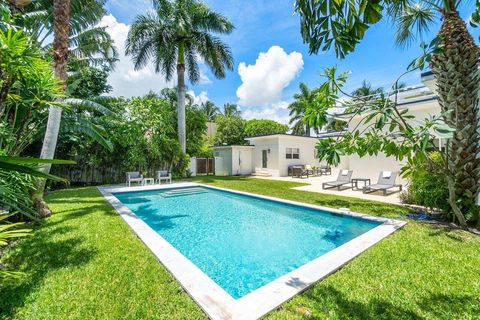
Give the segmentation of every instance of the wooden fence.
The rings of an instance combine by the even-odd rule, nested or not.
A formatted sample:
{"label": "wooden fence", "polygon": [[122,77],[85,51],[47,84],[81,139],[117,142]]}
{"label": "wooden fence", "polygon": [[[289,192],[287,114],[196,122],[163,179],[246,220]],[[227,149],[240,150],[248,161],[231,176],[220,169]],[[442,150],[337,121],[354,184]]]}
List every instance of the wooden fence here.
{"label": "wooden fence", "polygon": [[154,177],[156,170],[169,170],[170,166],[166,165],[153,168],[133,168],[129,170],[119,166],[109,166],[102,167],[82,165],[54,165],[52,168],[52,174],[62,177],[68,180],[68,183],[75,185],[92,185],[111,184],[124,183],[126,178],[125,174],[128,171],[141,171],[145,177]]}

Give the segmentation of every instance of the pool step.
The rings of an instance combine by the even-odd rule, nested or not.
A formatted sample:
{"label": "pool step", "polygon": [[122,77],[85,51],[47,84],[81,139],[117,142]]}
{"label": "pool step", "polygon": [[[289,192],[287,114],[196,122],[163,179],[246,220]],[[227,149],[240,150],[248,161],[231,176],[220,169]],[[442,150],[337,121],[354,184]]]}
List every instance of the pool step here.
{"label": "pool step", "polygon": [[183,196],[190,195],[199,194],[208,192],[208,191],[202,188],[189,188],[185,189],[176,189],[161,193],[161,196],[166,198],[173,197]]}

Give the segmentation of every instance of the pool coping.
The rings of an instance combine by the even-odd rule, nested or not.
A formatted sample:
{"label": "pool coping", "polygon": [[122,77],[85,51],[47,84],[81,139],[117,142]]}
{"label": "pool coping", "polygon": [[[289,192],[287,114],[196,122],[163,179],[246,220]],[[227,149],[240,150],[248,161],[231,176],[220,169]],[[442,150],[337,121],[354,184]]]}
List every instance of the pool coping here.
{"label": "pool coping", "polygon": [[[170,184],[129,187],[97,187],[102,194],[128,225],[204,311],[213,320],[235,319],[236,320],[257,319],[265,315],[293,297],[340,268],[361,253],[404,226],[408,222],[387,218],[375,217],[350,211],[325,207],[287,200],[192,182],[182,182]],[[342,215],[346,215],[373,221],[382,222],[382,224],[353,239],[317,258],[236,300],[202,271],[186,257],[118,200],[112,193],[119,192],[129,192],[190,187],[199,186],[298,206],[308,208],[327,211]]]}

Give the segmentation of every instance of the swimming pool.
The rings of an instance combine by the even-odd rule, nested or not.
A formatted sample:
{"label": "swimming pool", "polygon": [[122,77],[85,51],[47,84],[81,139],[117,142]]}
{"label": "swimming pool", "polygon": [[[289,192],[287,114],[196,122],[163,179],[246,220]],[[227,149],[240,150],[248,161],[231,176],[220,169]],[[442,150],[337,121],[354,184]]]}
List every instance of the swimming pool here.
{"label": "swimming pool", "polygon": [[235,299],[240,298],[256,289],[341,245],[381,224],[380,222],[370,221],[292,205],[204,187],[190,187],[174,191],[170,189],[121,193],[114,194],[119,200],[217,283]]}
{"label": "swimming pool", "polygon": [[[137,188],[127,192],[123,189],[105,194],[112,204],[112,198],[118,201],[117,210],[121,207],[145,225],[161,239],[165,241],[181,254],[170,260],[186,260],[187,269],[198,269],[205,275],[194,277],[190,281],[205,281],[204,291],[216,291],[213,300],[224,300],[216,307],[223,315],[227,309],[228,316],[212,316],[218,319],[239,318],[230,315],[244,313],[239,306],[255,303],[255,297],[273,295],[280,291],[289,289],[281,286],[287,284],[291,291],[299,292],[318,279],[313,279],[290,276],[299,270],[305,270],[321,260],[326,260],[319,266],[329,266],[334,270],[335,259],[334,253],[359,239],[385,224],[385,219],[361,217],[328,209],[282,201],[193,184],[187,184],[176,188],[166,187],[152,189],[144,188]],[[185,266],[169,267],[169,258],[164,257],[159,259],[175,276],[175,270]],[[211,317],[208,309],[190,292]],[[188,280],[179,281],[188,289]],[[310,270],[311,273],[319,270]]]}

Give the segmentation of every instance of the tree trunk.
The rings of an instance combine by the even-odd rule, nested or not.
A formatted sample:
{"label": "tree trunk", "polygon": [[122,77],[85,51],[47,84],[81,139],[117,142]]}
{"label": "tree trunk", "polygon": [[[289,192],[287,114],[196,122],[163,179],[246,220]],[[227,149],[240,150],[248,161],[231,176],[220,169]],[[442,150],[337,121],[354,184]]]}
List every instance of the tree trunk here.
{"label": "tree trunk", "polygon": [[[478,92],[478,61],[480,57],[479,48],[475,45],[474,40],[468,31],[464,22],[455,9],[444,11],[444,19],[439,33],[440,43],[444,51],[432,57],[431,68],[436,78],[439,103],[443,112],[450,111],[444,118],[445,122],[456,129],[452,139],[449,139],[449,148],[448,165],[455,174],[453,182],[455,192],[456,204],[450,203],[456,215],[460,215],[464,218],[466,212],[479,214],[476,202],[479,191],[480,163],[478,156],[480,147],[479,143]],[[459,212],[455,212],[454,205],[459,207]]]}
{"label": "tree trunk", "polygon": [[[70,27],[70,0],[53,0],[54,12],[54,30],[53,53],[54,69],[55,75],[61,83],[64,92],[66,87],[67,79],[68,42]],[[60,126],[62,110],[60,108],[51,106],[49,109],[49,113],[47,125],[42,147],[40,158],[45,159],[53,159],[54,157]],[[41,216],[47,216],[51,214],[46,204],[43,200],[43,193],[46,181],[42,178],[37,185],[37,189],[34,195],[34,201]],[[50,172],[51,164],[42,165],[42,171],[46,173]]]}
{"label": "tree trunk", "polygon": [[455,185],[453,178],[448,175],[447,176],[447,182],[449,194],[448,200],[447,200],[453,211],[455,216],[457,219],[459,223],[462,228],[467,229],[467,224],[465,218],[457,204]]}
{"label": "tree trunk", "polygon": [[185,97],[186,93],[185,82],[185,64],[178,64],[177,67],[178,84],[177,93],[177,97],[178,103],[177,107],[178,125],[178,137],[179,143],[183,152],[186,152],[186,133],[185,110]]}

